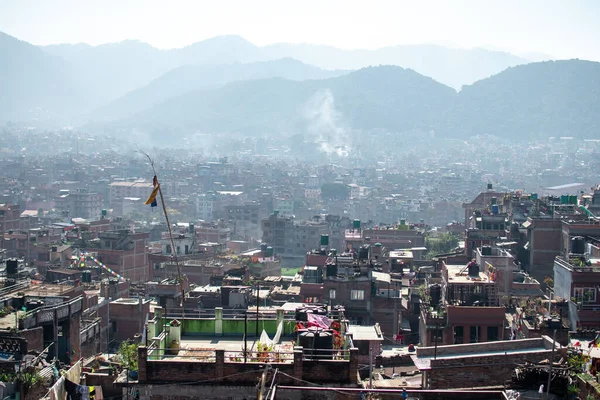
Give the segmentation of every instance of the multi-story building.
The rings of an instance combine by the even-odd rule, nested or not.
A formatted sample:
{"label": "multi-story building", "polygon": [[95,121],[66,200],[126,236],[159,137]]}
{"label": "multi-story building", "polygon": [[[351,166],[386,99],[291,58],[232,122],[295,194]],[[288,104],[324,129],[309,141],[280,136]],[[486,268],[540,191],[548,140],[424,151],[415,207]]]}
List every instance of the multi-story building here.
{"label": "multi-story building", "polygon": [[248,237],[259,238],[261,235],[261,226],[260,205],[255,202],[249,202],[242,205],[234,205],[224,206],[223,215],[227,222],[231,224],[233,229],[233,235],[240,237]]}
{"label": "multi-story building", "polygon": [[8,233],[19,229],[21,211],[19,205],[9,204],[0,204],[0,249],[5,249],[5,240],[4,236]]}
{"label": "multi-story building", "polygon": [[103,205],[103,201],[102,197],[99,193],[91,192],[87,189],[79,189],[63,193],[56,199],[55,204],[56,209],[66,215],[72,218],[82,218],[87,219],[100,217]]}
{"label": "multi-story building", "polygon": [[572,241],[569,251],[566,255],[556,256],[554,263],[554,295],[559,298],[569,303],[569,318],[572,330],[579,329],[600,329],[600,238],[591,238],[575,237]]}
{"label": "multi-story building", "polygon": [[196,199],[196,205],[197,217],[202,220],[208,222],[215,220],[221,207],[221,202],[218,195],[214,193],[207,193],[199,195]]}
{"label": "multi-story building", "polygon": [[119,231],[110,231],[98,233],[97,238],[91,239],[82,239],[77,241],[74,246],[87,252],[96,253],[98,260],[117,273],[124,277],[129,279],[134,282],[142,282],[148,280],[148,259],[147,242],[149,235],[148,233],[133,233],[128,230],[121,230]]}
{"label": "multi-story building", "polygon": [[117,181],[110,183],[109,187],[110,199],[110,203],[111,207],[116,204],[120,204],[123,198],[138,198],[147,199],[153,189],[152,183],[144,180],[136,180],[134,181]]}
{"label": "multi-story building", "polygon": [[277,209],[282,216],[294,216],[294,198],[290,196],[279,196],[274,198],[273,206],[276,211]]}
{"label": "multi-story building", "polygon": [[422,302],[419,335],[423,346],[450,344],[475,343],[488,341],[503,340],[505,328],[505,307],[500,306],[496,283],[493,276],[486,271],[482,271],[478,265],[467,266],[463,264],[455,265],[446,260],[441,260],[442,281],[441,285],[432,285],[429,289],[429,301]]}

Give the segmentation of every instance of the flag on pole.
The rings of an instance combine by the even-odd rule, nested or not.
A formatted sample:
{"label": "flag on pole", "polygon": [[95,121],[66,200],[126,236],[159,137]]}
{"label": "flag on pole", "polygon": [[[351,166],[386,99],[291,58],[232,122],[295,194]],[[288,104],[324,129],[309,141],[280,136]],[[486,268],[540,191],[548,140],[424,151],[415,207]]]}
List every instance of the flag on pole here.
{"label": "flag on pole", "polygon": [[159,190],[160,189],[160,185],[158,182],[156,174],[153,178],[153,184],[154,188],[150,195],[144,204],[147,205],[151,205],[151,207],[155,207],[157,206],[157,202],[156,198]]}

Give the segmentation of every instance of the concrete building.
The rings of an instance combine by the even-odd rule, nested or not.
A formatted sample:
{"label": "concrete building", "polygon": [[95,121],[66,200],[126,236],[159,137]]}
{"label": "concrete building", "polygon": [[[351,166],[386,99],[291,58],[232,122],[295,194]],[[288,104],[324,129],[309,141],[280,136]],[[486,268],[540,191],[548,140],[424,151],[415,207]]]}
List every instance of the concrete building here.
{"label": "concrete building", "polygon": [[56,209],[72,218],[83,218],[85,219],[100,218],[103,205],[103,198],[99,193],[91,192],[87,189],[80,188],[72,191],[66,191],[66,193],[62,193],[55,201],[55,205]]}
{"label": "concrete building", "polygon": [[116,204],[121,203],[124,198],[136,198],[147,199],[153,189],[153,183],[143,180],[136,180],[134,181],[116,181],[109,184],[110,202],[111,207]]}
{"label": "concrete building", "polygon": [[258,238],[261,236],[261,224],[260,205],[256,202],[249,202],[242,205],[228,205],[223,208],[223,218],[229,223],[232,228],[232,234],[237,237]]}
{"label": "concrete building", "polygon": [[[589,239],[585,243],[581,237],[584,254],[571,253],[567,256],[556,256],[554,263],[554,296],[568,302],[569,318],[572,330],[581,329],[600,329],[600,295],[599,291],[600,283],[600,241],[596,239]],[[580,251],[571,247],[571,251]]]}

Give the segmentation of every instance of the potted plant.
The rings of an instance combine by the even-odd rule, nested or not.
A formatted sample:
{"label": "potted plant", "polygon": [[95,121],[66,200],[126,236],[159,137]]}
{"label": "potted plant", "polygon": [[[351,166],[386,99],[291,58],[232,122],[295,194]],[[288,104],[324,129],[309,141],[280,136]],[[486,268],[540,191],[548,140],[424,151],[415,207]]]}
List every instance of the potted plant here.
{"label": "potted plant", "polygon": [[127,341],[123,342],[119,348],[119,353],[124,367],[128,369],[128,372],[131,379],[137,379],[138,375],[138,343]]}

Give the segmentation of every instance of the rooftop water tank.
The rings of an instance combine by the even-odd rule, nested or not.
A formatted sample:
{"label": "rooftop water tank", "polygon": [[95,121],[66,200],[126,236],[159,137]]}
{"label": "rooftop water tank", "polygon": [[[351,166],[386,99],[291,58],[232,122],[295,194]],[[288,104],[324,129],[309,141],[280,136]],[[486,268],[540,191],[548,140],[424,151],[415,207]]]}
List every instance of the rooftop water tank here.
{"label": "rooftop water tank", "polygon": [[576,236],[576,237],[571,238],[571,244],[570,253],[572,254],[576,254],[581,255],[585,253],[585,240],[584,238],[580,236]]}
{"label": "rooftop water tank", "polygon": [[355,219],[353,222],[353,229],[360,229],[361,227],[361,221],[359,219]]}
{"label": "rooftop water tank", "polygon": [[441,300],[441,287],[439,284],[435,284],[430,286],[430,290],[431,306],[438,306]]}
{"label": "rooftop water tank", "polygon": [[329,235],[325,234],[322,234],[320,237],[320,245],[323,247],[328,247],[329,245]]}
{"label": "rooftop water tank", "polygon": [[479,277],[479,265],[476,263],[470,263],[468,269],[468,273],[469,277]]}
{"label": "rooftop water tank", "polygon": [[577,195],[570,195],[569,198],[569,204],[577,205],[578,201],[578,199]]}

